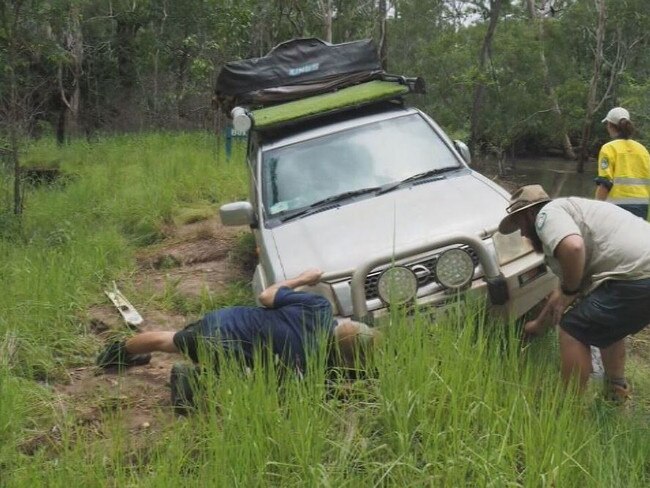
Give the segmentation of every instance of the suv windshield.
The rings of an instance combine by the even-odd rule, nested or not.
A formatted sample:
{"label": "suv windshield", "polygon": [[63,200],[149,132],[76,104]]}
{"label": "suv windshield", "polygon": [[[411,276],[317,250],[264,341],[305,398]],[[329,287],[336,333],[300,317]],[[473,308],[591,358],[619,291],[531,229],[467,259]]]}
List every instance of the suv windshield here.
{"label": "suv windshield", "polygon": [[461,164],[428,123],[417,114],[376,122],[265,152],[263,159],[263,185],[264,203],[268,216],[276,216],[304,208],[328,198],[347,193],[352,197],[360,190],[378,188],[407,179],[412,176],[439,170],[460,168]]}

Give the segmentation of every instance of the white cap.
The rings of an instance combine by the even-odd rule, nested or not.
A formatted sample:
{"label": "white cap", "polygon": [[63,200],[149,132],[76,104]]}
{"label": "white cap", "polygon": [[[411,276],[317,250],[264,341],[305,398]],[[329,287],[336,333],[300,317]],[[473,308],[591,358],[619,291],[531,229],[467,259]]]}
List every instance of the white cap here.
{"label": "white cap", "polygon": [[625,108],[619,107],[615,107],[610,110],[607,115],[601,122],[609,122],[615,125],[618,125],[622,119],[630,120],[630,116],[629,112]]}

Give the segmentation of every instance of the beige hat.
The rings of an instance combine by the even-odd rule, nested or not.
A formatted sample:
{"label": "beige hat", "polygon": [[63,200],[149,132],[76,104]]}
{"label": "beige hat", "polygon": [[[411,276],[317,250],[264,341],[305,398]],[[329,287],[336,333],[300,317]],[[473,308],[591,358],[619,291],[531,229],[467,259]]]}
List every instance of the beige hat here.
{"label": "beige hat", "polygon": [[615,107],[610,110],[607,115],[602,121],[604,123],[609,122],[617,126],[623,118],[631,121],[629,112],[625,108],[619,107]]}
{"label": "beige hat", "polygon": [[519,227],[516,225],[515,216],[520,212],[536,205],[550,201],[551,199],[541,185],[527,185],[520,188],[511,195],[510,205],[506,210],[509,214],[504,218],[499,225],[499,232],[503,234],[509,234],[516,231]]}

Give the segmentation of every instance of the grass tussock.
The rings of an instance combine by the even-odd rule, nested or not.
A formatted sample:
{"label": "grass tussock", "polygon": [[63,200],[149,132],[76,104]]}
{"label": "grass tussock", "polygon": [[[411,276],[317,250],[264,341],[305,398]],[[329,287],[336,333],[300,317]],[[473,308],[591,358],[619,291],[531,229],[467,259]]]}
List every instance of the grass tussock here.
{"label": "grass tussock", "polygon": [[[649,406],[642,398],[627,415],[594,398],[595,390],[580,398],[560,386],[556,345],[552,334],[522,349],[516,327],[490,319],[480,304],[459,304],[457,310],[435,321],[422,314],[407,317],[397,314],[382,328],[383,337],[360,378],[351,382],[326,376],[322,355],[313,357],[304,380],[288,374],[280,384],[273,373],[255,369],[251,374],[225,360],[218,378],[209,370],[200,380],[203,401],[197,413],[186,418],[175,418],[168,407],[159,407],[157,429],[125,427],[136,406],[119,388],[98,400],[99,414],[91,424],[78,417],[58,397],[51,384],[65,380],[68,367],[91,364],[97,345],[81,319],[86,308],[97,301],[107,283],[133,271],[135,249],[159,240],[164,228],[187,209],[207,207],[245,197],[246,173],[241,158],[225,164],[215,140],[205,135],[158,135],[113,138],[59,148],[44,142],[32,150],[36,159],[58,158],[64,171],[77,175],[62,187],[43,187],[29,191],[23,223],[0,235],[0,484],[8,486],[402,486],[647,486],[650,482]],[[250,290],[234,283],[218,294],[206,292],[194,300],[180,295],[173,280],[154,299],[157,306],[190,315],[233,304],[251,303]],[[235,245],[234,256],[248,254],[255,245],[244,236]],[[649,389],[647,368],[634,370],[639,388]]]}

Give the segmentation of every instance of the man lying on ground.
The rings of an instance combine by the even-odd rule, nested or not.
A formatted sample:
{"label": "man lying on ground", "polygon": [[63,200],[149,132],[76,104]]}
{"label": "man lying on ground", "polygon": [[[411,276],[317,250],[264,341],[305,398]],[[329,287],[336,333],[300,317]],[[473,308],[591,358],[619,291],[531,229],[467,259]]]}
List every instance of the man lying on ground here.
{"label": "man lying on ground", "polygon": [[527,185],[513,193],[507,215],[500,224],[499,231],[505,235],[521,229],[522,235],[530,240],[537,251],[545,254],[547,263],[560,279],[561,287],[552,293],[540,316],[525,325],[525,332],[531,335],[540,334],[545,328],[547,316],[551,315],[554,323],[560,326],[559,336],[562,376],[567,383],[575,376],[581,389],[585,387],[592,369],[590,345],[600,349],[606,376],[606,391],[613,400],[624,400],[629,397],[630,388],[625,378],[625,337],[641,330],[650,322],[650,224],[629,212],[609,203],[574,197],[551,199],[540,185]]}
{"label": "man lying on ground", "polygon": [[[216,357],[212,358],[216,365],[218,353],[224,353],[252,369],[257,348],[263,353],[270,352],[284,368],[293,370],[301,374],[306,373],[307,355],[318,348],[318,340],[328,340],[327,349],[332,359],[343,366],[352,367],[360,348],[372,347],[376,332],[364,324],[347,320],[339,323],[334,319],[329,301],[321,296],[312,293],[293,291],[298,287],[317,284],[322,276],[321,270],[313,269],[304,272],[297,277],[272,285],[260,294],[259,301],[263,307],[228,307],[208,313],[201,319],[180,331],[158,331],[144,332],[124,341],[111,343],[97,358],[97,365],[101,368],[135,366],[149,363],[152,352],[183,353],[195,363],[199,362],[201,348],[214,351]],[[178,369],[173,369],[171,377],[172,401],[175,406],[183,401],[178,396],[180,378]]]}

